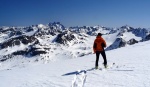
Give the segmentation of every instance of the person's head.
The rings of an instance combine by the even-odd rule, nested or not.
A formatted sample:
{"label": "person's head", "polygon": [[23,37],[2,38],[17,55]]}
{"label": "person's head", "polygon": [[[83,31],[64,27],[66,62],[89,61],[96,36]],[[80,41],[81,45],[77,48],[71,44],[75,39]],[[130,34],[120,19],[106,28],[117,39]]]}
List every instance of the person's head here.
{"label": "person's head", "polygon": [[100,34],[99,32],[97,36],[102,36],[101,32]]}

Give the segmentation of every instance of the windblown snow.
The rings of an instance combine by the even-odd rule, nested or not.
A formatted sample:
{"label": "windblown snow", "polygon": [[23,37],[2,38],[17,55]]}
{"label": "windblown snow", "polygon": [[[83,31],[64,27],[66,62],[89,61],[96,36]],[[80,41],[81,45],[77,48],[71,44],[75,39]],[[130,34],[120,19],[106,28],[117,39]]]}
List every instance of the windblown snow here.
{"label": "windblown snow", "polygon": [[[106,52],[108,63],[110,67],[109,69],[97,70],[93,70],[95,62],[95,54],[85,55],[87,56],[80,57],[73,59],[63,60],[59,61],[55,61],[48,63],[42,63],[36,62],[31,59],[17,59],[17,58],[10,61],[1,62],[0,69],[0,86],[3,87],[149,87],[150,85],[150,71],[149,69],[150,65],[149,60],[150,62],[150,56],[149,52],[150,46],[150,41],[145,41],[147,42],[143,42],[132,45],[122,48],[114,49],[116,50],[106,51]],[[103,61],[102,57],[100,57],[100,62],[99,60],[100,67],[104,68],[103,67],[102,65]],[[26,64],[27,63],[20,64],[21,61],[30,61],[30,63]],[[15,66],[9,66],[10,63],[14,63],[17,65]],[[113,65],[111,64],[116,63]]]}

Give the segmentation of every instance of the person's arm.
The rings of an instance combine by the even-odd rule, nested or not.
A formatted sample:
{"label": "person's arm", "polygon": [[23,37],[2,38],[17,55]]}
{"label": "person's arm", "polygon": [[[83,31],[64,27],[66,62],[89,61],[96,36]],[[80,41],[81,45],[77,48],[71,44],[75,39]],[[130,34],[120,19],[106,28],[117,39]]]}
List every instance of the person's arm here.
{"label": "person's arm", "polygon": [[97,45],[94,40],[93,48],[93,52],[96,53],[96,45]]}
{"label": "person's arm", "polygon": [[103,38],[103,47],[104,47],[108,46],[106,44],[106,42]]}

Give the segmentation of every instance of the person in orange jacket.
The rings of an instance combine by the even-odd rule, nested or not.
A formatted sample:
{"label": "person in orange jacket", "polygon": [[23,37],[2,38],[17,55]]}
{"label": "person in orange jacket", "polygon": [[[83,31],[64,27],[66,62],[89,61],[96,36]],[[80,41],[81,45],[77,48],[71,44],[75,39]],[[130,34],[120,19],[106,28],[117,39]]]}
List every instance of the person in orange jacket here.
{"label": "person in orange jacket", "polygon": [[105,52],[104,47],[106,47],[106,43],[104,39],[102,38],[102,34],[100,33],[99,32],[94,42],[93,47],[94,55],[96,52],[96,57],[95,68],[98,69],[98,67],[99,55],[101,54],[104,60],[104,64],[103,62],[105,68],[107,68],[107,61]]}

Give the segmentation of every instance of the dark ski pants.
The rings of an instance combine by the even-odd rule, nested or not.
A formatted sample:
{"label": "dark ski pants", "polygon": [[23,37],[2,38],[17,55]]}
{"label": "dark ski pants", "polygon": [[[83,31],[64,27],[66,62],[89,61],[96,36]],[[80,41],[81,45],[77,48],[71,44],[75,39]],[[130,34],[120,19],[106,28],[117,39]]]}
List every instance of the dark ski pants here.
{"label": "dark ski pants", "polygon": [[96,59],[95,66],[98,66],[99,58],[100,53],[101,54],[103,58],[104,62],[104,63],[102,64],[107,65],[107,61],[105,51],[96,51]]}

